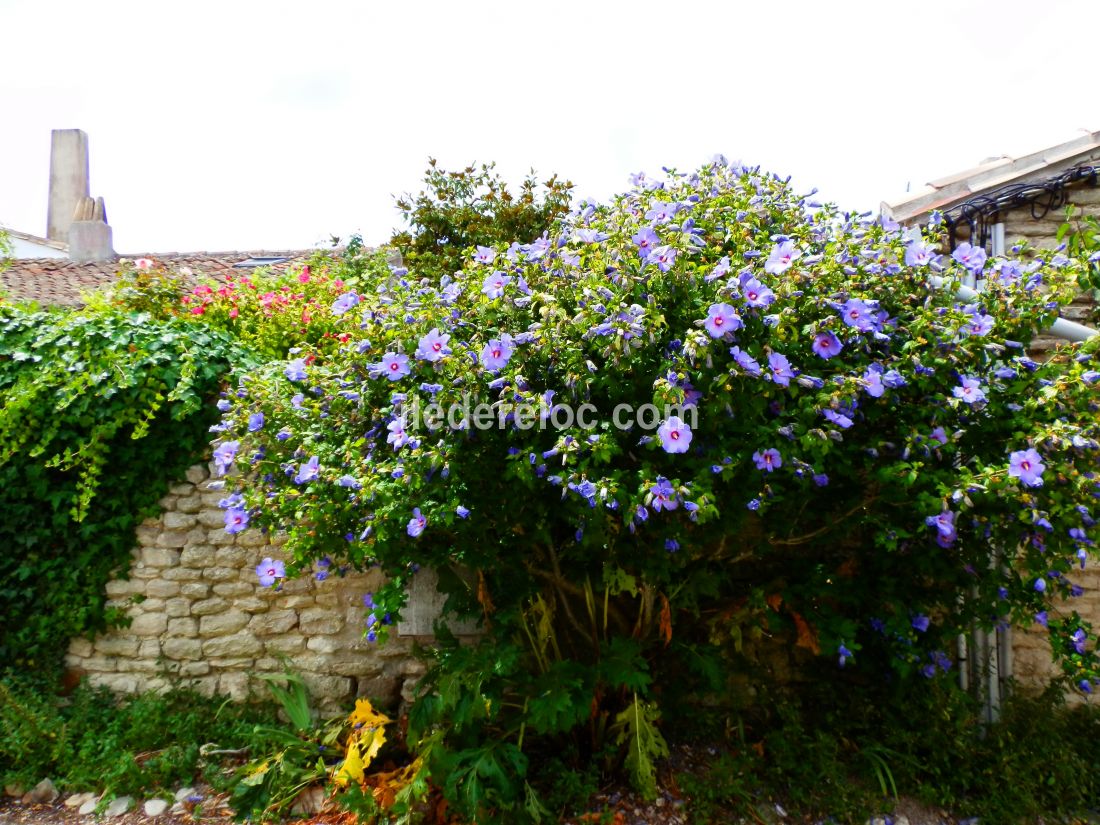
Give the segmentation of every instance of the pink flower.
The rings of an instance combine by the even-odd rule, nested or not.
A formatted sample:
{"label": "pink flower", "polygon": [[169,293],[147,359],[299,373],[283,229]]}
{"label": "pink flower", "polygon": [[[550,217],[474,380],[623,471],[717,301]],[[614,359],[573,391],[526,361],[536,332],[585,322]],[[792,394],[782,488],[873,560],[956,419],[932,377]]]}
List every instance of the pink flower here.
{"label": "pink flower", "polygon": [[135,261],[135,267],[139,270],[146,271],[154,267],[154,261],[148,258],[140,258]]}

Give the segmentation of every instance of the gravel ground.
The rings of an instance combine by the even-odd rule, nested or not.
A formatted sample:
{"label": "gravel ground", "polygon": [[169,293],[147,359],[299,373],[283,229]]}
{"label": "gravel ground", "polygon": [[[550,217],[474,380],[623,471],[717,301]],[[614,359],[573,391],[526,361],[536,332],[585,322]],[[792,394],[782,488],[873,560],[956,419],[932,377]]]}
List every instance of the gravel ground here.
{"label": "gravel ground", "polygon": [[[14,797],[0,795],[0,825],[229,825],[234,821],[224,794],[219,796],[202,786],[181,790],[177,796],[179,801],[157,816],[149,816],[144,812],[144,799],[132,799],[126,812],[113,816],[97,818],[94,813],[80,813],[78,807],[90,794],[61,796],[52,802],[36,804]],[[560,825],[688,825],[690,820],[685,801],[681,798],[672,773],[661,776],[661,790],[655,802],[646,802],[625,789],[610,789],[596,794],[591,800],[590,809],[593,813],[564,819]],[[958,820],[947,812],[929,808],[912,799],[902,798],[891,815],[875,817],[866,825],[979,825],[975,820]],[[772,803],[760,803],[751,816],[718,821],[720,825],[801,825],[809,821]],[[323,810],[311,818],[293,820],[298,825],[355,825],[353,815]],[[691,749],[675,748],[671,761],[686,767],[685,763],[703,756]],[[1089,817],[1087,825],[1100,825],[1100,817]],[[315,791],[320,802],[321,790]]]}

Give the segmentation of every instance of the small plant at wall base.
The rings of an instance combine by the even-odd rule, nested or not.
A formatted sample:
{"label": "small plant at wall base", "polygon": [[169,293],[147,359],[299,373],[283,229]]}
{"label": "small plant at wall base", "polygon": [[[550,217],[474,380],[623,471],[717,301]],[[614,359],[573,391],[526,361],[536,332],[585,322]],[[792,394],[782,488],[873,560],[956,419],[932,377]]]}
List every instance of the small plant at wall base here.
{"label": "small plant at wall base", "polygon": [[[1083,266],[1061,253],[991,260],[969,244],[941,252],[938,221],[914,239],[888,220],[872,220],[816,204],[773,175],[721,159],[690,174],[636,175],[632,190],[606,204],[583,203],[542,236],[467,249],[462,270],[397,268],[338,297],[329,309],[349,337],[342,349],[300,352],[247,374],[227,404],[215,458],[221,468],[241,467],[226,491],[231,530],[251,525],[288,531],[287,558],[268,582],[309,569],[316,559],[383,568],[390,583],[364,599],[366,639],[383,642],[405,605],[405,586],[420,565],[436,568],[451,611],[480,620],[484,636],[460,646],[440,627],[441,646],[409,720],[409,746],[461,814],[479,821],[539,819],[543,807],[528,781],[530,754],[559,748],[592,760],[612,752],[641,793],[654,795],[656,762],[666,752],[661,721],[701,691],[736,698],[739,675],[768,656],[767,639],[785,643],[783,657],[821,658],[833,673],[925,682],[953,678],[952,645],[964,629],[1006,621],[1046,627],[1068,679],[1086,694],[1100,682],[1093,630],[1073,609],[1077,573],[1095,551],[1098,342],[1064,349],[1043,365],[1026,357],[1027,344],[1074,294]],[[952,288],[974,272],[986,277],[980,304],[959,302]]]}

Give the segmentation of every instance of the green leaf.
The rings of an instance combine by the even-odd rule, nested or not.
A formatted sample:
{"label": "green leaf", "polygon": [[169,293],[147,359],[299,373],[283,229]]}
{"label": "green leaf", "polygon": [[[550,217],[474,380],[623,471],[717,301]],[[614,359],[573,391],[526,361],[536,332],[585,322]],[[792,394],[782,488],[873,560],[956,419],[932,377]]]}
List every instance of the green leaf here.
{"label": "green leaf", "polygon": [[660,716],[656,704],[644,702],[634,693],[632,703],[616,716],[612,729],[615,743],[626,748],[624,765],[635,788],[646,800],[656,799],[656,762],[669,754],[667,743],[655,725]]}

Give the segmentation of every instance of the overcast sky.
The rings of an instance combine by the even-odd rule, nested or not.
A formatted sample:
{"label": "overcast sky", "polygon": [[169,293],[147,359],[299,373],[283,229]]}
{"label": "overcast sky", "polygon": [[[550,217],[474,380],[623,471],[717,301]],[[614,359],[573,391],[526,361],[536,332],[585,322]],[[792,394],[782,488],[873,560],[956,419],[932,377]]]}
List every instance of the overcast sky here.
{"label": "overcast sky", "polygon": [[89,134],[92,195],[104,196],[119,253],[305,248],[334,234],[361,232],[369,243],[382,242],[400,222],[391,195],[418,189],[429,155],[449,169],[493,159],[507,179],[519,180],[530,167],[572,179],[578,196],[605,197],[625,186],[630,172],[693,167],[718,152],[786,175],[848,208],[870,209],[905,190],[1003,153],[1018,154],[1068,140],[1082,128],[1100,129],[1095,51],[1087,34],[1095,22],[1095,0],[1001,0],[997,2],[756,2],[450,1],[434,2],[191,0],[185,3],[47,0],[0,0],[0,224],[37,235],[45,234],[50,129],[79,127]]}

